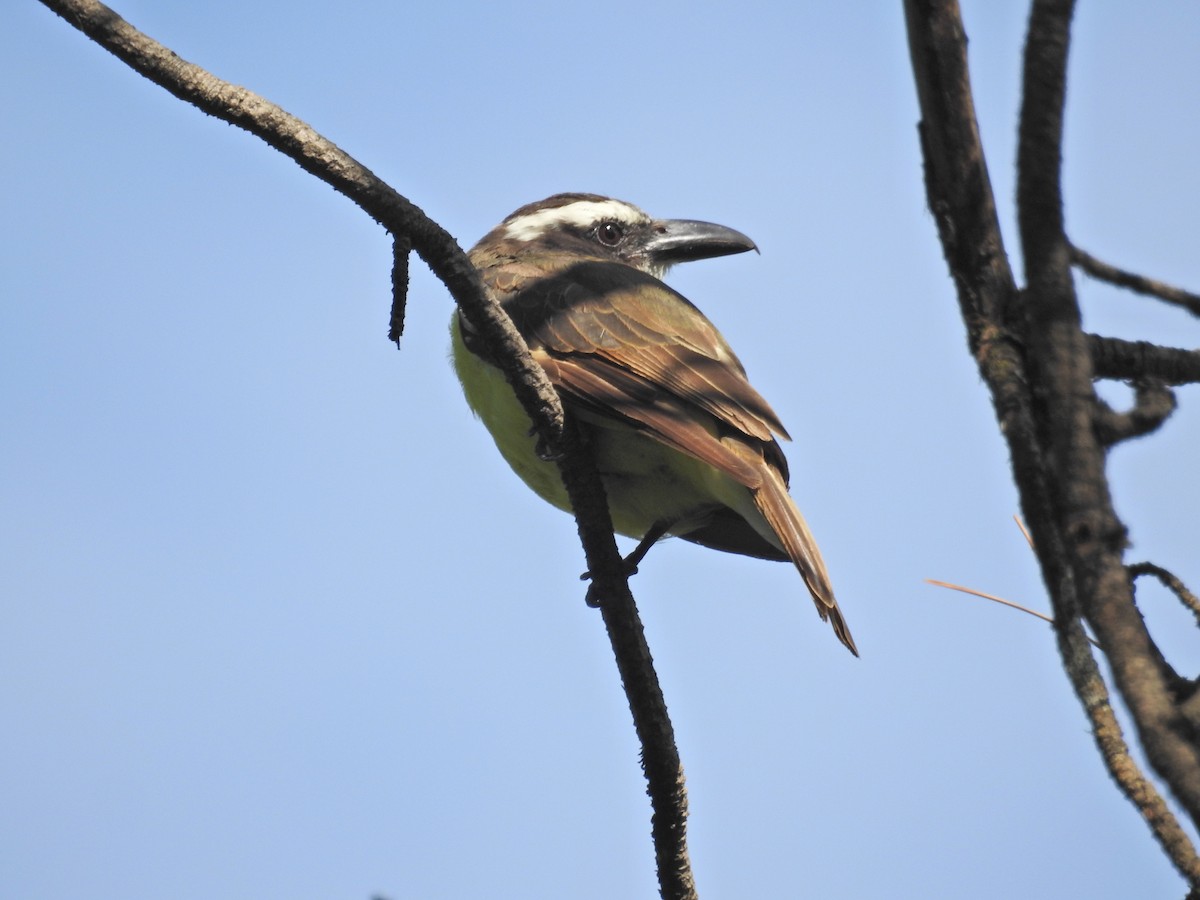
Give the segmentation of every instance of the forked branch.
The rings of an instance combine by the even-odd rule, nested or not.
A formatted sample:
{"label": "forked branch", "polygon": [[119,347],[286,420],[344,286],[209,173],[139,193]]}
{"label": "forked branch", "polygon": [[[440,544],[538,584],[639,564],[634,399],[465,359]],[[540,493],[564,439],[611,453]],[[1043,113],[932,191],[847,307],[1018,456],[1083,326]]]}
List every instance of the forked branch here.
{"label": "forked branch", "polygon": [[1054,610],[1055,627],[1064,668],[1092,726],[1093,735],[1107,769],[1144,818],[1177,868],[1194,888],[1200,885],[1200,859],[1166,803],[1133,762],[1112,710],[1106,686],[1082,626],[1085,616],[1113,666],[1119,691],[1133,711],[1142,746],[1194,821],[1200,821],[1200,760],[1186,738],[1187,724],[1152,659],[1156,651],[1133,604],[1130,580],[1122,562],[1126,532],[1113,511],[1107,485],[1105,437],[1115,440],[1152,426],[1165,415],[1162,389],[1145,397],[1137,419],[1111,416],[1097,434],[1097,410],[1102,409],[1092,384],[1094,339],[1083,333],[1071,275],[1072,252],[1064,234],[1060,172],[1067,53],[1073,5],[1069,0],[1035,0],[1028,30],[1018,156],[1018,211],[1028,286],[1018,291],[1007,261],[975,115],[967,68],[966,39],[958,6],[953,0],[905,0],[910,51],[922,115],[920,130],[927,193],[976,361],[991,393],[1000,428],[1008,444],[1022,504]]}

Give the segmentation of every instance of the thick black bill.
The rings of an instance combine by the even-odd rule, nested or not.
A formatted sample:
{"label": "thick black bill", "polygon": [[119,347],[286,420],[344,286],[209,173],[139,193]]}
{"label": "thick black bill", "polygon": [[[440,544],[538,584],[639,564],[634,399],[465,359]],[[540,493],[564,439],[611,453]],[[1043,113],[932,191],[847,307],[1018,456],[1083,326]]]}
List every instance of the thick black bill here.
{"label": "thick black bill", "polygon": [[755,243],[747,236],[731,228],[707,222],[688,220],[661,220],[655,223],[653,236],[645,246],[645,251],[657,263],[668,266],[677,263],[730,255],[758,249]]}

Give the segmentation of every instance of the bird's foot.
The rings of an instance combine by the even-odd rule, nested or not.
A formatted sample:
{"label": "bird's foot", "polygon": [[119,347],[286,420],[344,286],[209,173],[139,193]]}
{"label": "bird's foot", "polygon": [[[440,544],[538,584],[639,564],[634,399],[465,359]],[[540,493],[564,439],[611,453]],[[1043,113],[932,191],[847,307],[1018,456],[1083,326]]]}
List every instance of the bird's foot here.
{"label": "bird's foot", "polygon": [[[638,572],[640,563],[655,543],[664,536],[674,523],[674,521],[663,520],[654,524],[631,553],[622,559],[623,574],[627,579]],[[594,582],[588,589],[586,600],[587,604],[592,607],[598,607],[600,603],[597,597],[596,586]],[[579,577],[584,581],[592,580],[592,573],[589,569]]]}

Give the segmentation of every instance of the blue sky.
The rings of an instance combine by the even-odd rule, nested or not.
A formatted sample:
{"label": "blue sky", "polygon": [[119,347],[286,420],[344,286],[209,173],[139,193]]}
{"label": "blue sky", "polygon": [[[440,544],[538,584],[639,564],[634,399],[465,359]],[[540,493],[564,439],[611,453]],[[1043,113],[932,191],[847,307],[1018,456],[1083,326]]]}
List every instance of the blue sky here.
{"label": "blue sky", "polygon": [[[23,898],[263,898],[649,897],[655,892],[648,812],[632,729],[598,614],[584,606],[574,524],[521,487],[466,409],[446,360],[450,298],[418,261],[402,352],[387,343],[389,240],[363,213],[253,138],[181,104],[104,53],[35,2],[20,2],[0,35],[6,237],[0,244],[0,784],[0,894]],[[752,235],[763,252],[677,268],[670,281],[718,323],[792,433],[793,491],[818,537],[863,659],[839,647],[791,568],[667,542],[633,580],[689,776],[693,865],[704,898],[1181,897],[1183,885],[1103,771],[1044,624],[923,583],[941,577],[1046,609],[1039,573],[1020,533],[1005,450],[971,359],[922,191],[914,96],[899,1],[855,10],[839,4],[488,4],[138,3],[117,11],[186,58],[283,105],[369,166],[469,245],[516,206],[564,189],[610,193],[659,215],[720,221]],[[1195,288],[1200,7],[1175,4],[1083,4],[1077,17],[1065,154],[1068,229],[1099,257]],[[1118,510],[1133,532],[1131,559],[1150,558],[1199,586],[1196,388],[1160,435],[1118,449],[1111,461]],[[965,3],[977,106],[1011,250],[1011,178],[1024,4]],[[1152,303],[1081,281],[1087,326],[1109,334],[1196,346],[1196,321]],[[1182,673],[1200,666],[1195,628],[1162,592],[1146,587],[1142,608]]]}

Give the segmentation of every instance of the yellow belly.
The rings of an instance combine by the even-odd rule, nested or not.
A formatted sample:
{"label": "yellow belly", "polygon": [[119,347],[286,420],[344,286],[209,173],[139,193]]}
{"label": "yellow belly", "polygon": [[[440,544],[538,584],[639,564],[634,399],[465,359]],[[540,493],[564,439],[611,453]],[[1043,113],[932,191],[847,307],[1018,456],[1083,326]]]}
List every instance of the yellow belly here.
{"label": "yellow belly", "polygon": [[[755,508],[749,490],[715,468],[617,422],[597,417],[584,417],[590,427],[594,457],[606,488],[615,531],[639,539],[656,523],[667,519],[676,523],[669,533],[684,534],[703,524],[712,510],[727,507],[737,511],[759,531],[774,536]],[[452,359],[469,405],[489,430],[499,451],[514,471],[538,496],[569,513],[571,508],[556,464],[537,457],[535,436],[530,435],[530,420],[500,371],[466,349],[455,314],[451,323]]]}

